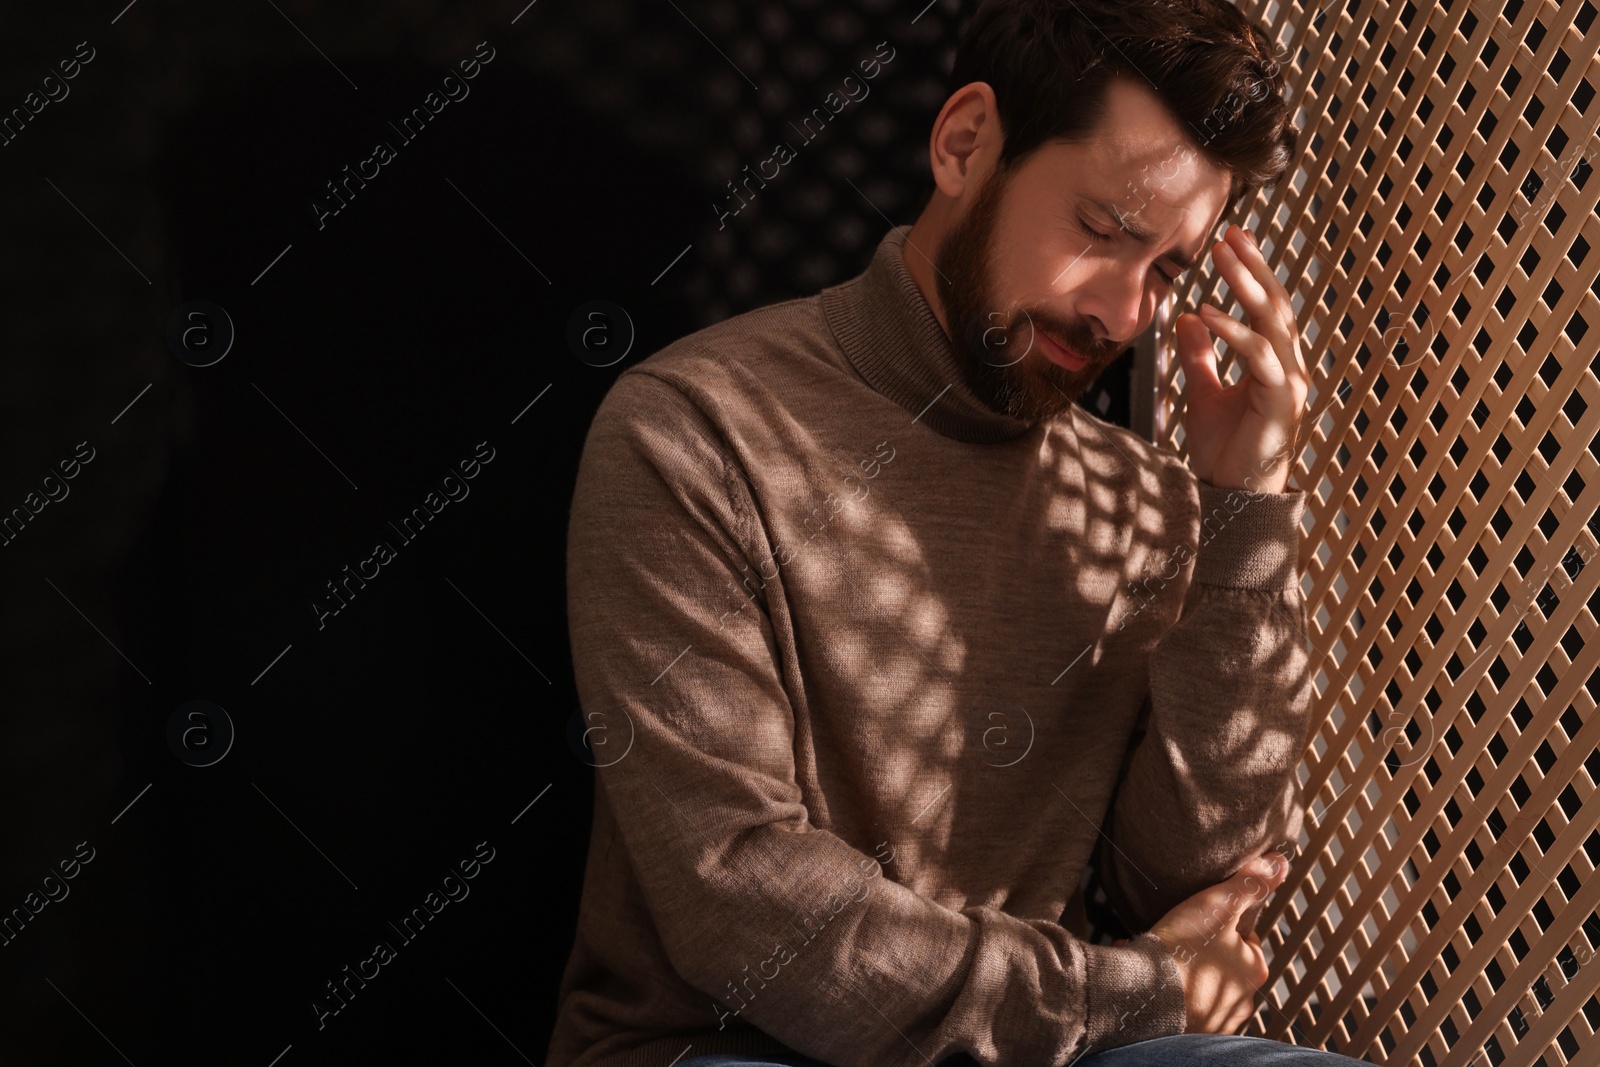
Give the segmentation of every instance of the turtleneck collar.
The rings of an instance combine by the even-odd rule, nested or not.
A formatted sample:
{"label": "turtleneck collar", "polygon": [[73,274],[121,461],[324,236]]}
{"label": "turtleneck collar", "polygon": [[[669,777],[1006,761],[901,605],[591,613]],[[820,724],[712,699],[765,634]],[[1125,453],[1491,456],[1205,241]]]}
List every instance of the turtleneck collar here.
{"label": "turtleneck collar", "polygon": [[[1035,424],[990,409],[967,383],[960,369],[962,356],[944,330],[904,261],[906,239],[912,226],[895,226],[881,239],[869,268],[853,279],[821,291],[821,302],[829,326],[850,361],[871,387],[944,436],[971,443],[996,443],[1020,437]],[[909,255],[932,254],[933,249],[912,249]]]}

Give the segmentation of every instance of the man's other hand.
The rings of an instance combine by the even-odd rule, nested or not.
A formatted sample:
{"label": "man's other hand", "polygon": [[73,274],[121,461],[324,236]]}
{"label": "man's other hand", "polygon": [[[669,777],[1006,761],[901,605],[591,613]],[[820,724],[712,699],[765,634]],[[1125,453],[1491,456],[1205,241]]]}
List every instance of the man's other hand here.
{"label": "man's other hand", "polygon": [[1253,859],[1229,880],[1199,891],[1164,915],[1150,930],[1173,953],[1183,978],[1187,1020],[1184,1032],[1234,1034],[1256,1011],[1255,995],[1268,978],[1268,969],[1258,935],[1253,930],[1242,936],[1237,927],[1243,911],[1265,900],[1282,882],[1288,871],[1287,861],[1275,851]]}

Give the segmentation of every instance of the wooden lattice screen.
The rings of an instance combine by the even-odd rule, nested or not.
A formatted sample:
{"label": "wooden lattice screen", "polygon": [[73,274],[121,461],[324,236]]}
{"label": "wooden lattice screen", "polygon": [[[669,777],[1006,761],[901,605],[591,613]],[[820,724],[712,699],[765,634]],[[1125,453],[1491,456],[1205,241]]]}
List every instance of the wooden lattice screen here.
{"label": "wooden lattice screen", "polygon": [[[1273,973],[1248,1032],[1335,1050],[1382,1064],[1600,1064],[1600,877],[1600,773],[1595,588],[1600,483],[1595,443],[1600,411],[1600,186],[1599,19],[1587,0],[1332,1],[1321,6],[1240,0],[1242,10],[1273,28],[1303,131],[1296,173],[1239,210],[1293,294],[1314,379],[1305,445],[1291,484],[1309,492],[1302,563],[1313,644],[1322,654],[1313,724],[1300,774],[1309,811],[1293,871],[1260,920]],[[1154,440],[1181,453],[1182,386],[1169,332],[1173,316],[1205,299],[1230,308],[1214,268],[1170,301],[1156,332]]]}

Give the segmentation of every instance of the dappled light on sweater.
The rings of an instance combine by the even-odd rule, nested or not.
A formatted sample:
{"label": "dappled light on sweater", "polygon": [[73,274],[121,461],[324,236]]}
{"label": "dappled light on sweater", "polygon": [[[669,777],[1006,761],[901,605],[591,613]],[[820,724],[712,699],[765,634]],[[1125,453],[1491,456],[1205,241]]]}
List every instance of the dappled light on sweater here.
{"label": "dappled light on sweater", "polygon": [[[625,714],[636,741],[626,758],[598,767],[594,837],[615,843],[606,862],[592,857],[551,1063],[556,1067],[620,1067],[681,1052],[797,1050],[832,1063],[913,1066],[969,1049],[1012,1062],[1065,1062],[1075,1054],[1181,1030],[1185,1013],[1175,966],[1153,938],[1114,948],[1081,942],[1080,875],[1096,857],[1114,907],[1135,931],[1300,828],[1295,769],[1309,709],[1303,607],[1294,565],[1303,495],[1231,494],[1198,482],[1181,459],[1076,408],[1032,425],[984,409],[956,372],[957,357],[900,261],[901,229],[889,232],[866,274],[814,297],[759,310],[688,337],[624,372],[600,408],[585,447],[569,537],[569,614],[581,699]],[[650,990],[642,999],[615,995],[620,980]]]}

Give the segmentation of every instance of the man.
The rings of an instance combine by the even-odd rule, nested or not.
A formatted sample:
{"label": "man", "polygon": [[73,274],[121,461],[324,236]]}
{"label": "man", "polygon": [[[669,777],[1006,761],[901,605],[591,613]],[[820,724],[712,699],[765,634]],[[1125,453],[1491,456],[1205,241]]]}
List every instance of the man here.
{"label": "man", "polygon": [[[564,975],[549,1067],[745,1064],[1026,1067],[1204,1062],[1358,1064],[1335,1054],[1236,1035],[1267,972],[1252,917],[1285,875],[1272,846],[1297,840],[1303,815],[1295,774],[1309,727],[1311,665],[1296,565],[1304,493],[1286,487],[1309,380],[1288,298],[1252,241],[1235,227],[1211,250],[1249,324],[1216,313],[1179,320],[1188,463],[1072,404],[1107,362],[1139,335],[1226,210],[1286,169],[1295,136],[1265,35],[1218,1],[1011,0],[983,5],[966,31],[929,147],[935,189],[914,226],[891,229],[864,274],[814,295],[750,312],[684,338],[623,373],[602,402],[585,444],[569,528],[568,611],[586,737],[597,767],[594,824],[576,941]],[[1112,946],[1087,944],[1079,877],[1094,856],[1115,911],[1138,936]],[[1243,356],[1248,376],[1222,388],[1213,336]]]}

